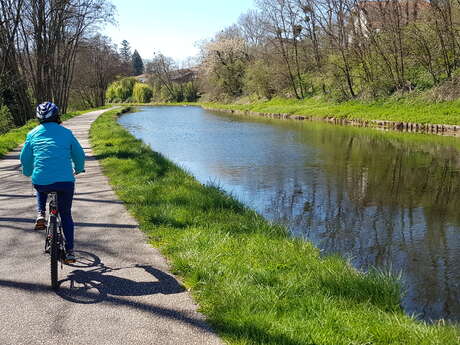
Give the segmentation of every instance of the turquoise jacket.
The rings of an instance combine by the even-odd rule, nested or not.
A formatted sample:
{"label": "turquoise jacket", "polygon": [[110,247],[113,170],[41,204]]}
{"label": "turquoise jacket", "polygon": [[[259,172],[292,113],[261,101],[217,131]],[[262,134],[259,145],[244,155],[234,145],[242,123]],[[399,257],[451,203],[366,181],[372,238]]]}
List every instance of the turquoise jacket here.
{"label": "turquoise jacket", "polygon": [[81,146],[70,130],[54,122],[42,124],[36,127],[28,133],[26,141],[22,149],[20,157],[22,165],[22,171],[25,176],[32,176],[32,183],[38,185],[47,185],[59,182],[75,182],[74,172],[79,173],[84,171],[85,155]]}

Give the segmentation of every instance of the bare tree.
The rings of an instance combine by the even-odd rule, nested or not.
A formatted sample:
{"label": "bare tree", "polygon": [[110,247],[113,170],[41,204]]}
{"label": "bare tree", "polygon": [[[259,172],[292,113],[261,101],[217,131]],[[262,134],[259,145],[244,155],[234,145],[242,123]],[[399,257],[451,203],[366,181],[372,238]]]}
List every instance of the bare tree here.
{"label": "bare tree", "polygon": [[304,98],[306,93],[302,79],[303,68],[301,66],[299,56],[299,39],[303,29],[301,22],[301,11],[292,0],[258,0],[257,3],[262,12],[268,41],[280,55],[286,66],[286,72],[291,84],[292,89],[296,98]]}
{"label": "bare tree", "polygon": [[76,103],[81,103],[86,107],[96,107],[105,105],[105,93],[109,84],[115,80],[124,70],[123,62],[115,46],[108,37],[97,34],[93,37],[83,40],[77,52],[76,63],[76,67],[72,84],[71,91],[73,97]]}
{"label": "bare tree", "polygon": [[460,14],[459,1],[456,2],[451,0],[430,0],[433,26],[435,32],[439,43],[439,50],[441,54],[443,69],[449,79],[451,78],[453,73],[456,68],[460,67],[460,42],[458,22]]}
{"label": "bare tree", "polygon": [[173,74],[176,69],[176,65],[173,59],[165,56],[161,53],[155,53],[153,60],[147,64],[146,68],[146,72],[153,78],[152,83],[157,85],[153,86],[159,86],[165,88],[171,97],[174,93]]}
{"label": "bare tree", "polygon": [[73,77],[77,50],[84,35],[100,24],[113,19],[113,6],[107,0],[26,0],[21,23],[20,37],[18,44],[22,52],[22,68],[28,72],[36,102],[51,100],[58,104],[63,112],[67,110],[71,82]]}
{"label": "bare tree", "polygon": [[250,47],[260,47],[264,42],[266,35],[264,28],[263,18],[259,12],[255,10],[251,10],[241,15],[238,20],[238,26],[240,30],[241,34]]}
{"label": "bare tree", "polygon": [[340,70],[344,77],[349,95],[354,98],[356,95],[354,82],[352,58],[350,43],[351,41],[351,29],[350,20],[352,17],[352,6],[349,0],[320,0],[314,2],[313,5],[318,18],[317,22],[326,35],[331,49],[330,53],[335,53],[339,55],[339,60],[333,64]]}
{"label": "bare tree", "polygon": [[32,112],[30,100],[27,94],[27,86],[22,74],[18,65],[18,53],[16,47],[16,39],[21,21],[21,16],[24,6],[24,0],[0,0],[0,98],[0,102],[6,105],[12,114],[14,123],[19,126],[23,124],[32,116]]}

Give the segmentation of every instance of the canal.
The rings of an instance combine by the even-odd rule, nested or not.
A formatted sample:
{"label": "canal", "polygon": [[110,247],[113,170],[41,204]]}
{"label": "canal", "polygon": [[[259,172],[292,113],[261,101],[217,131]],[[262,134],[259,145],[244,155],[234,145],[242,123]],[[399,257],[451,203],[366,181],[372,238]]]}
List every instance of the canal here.
{"label": "canal", "polygon": [[406,312],[428,321],[441,319],[460,320],[460,140],[455,138],[435,137],[417,134],[406,134],[340,126],[314,122],[277,120],[231,115],[207,111],[199,107],[141,107],[139,112],[122,116],[118,121],[134,135],[192,174],[203,183],[216,184],[271,221],[285,224],[293,236],[312,241],[324,255],[340,254],[362,271],[374,267],[400,275],[405,292],[401,303]]}

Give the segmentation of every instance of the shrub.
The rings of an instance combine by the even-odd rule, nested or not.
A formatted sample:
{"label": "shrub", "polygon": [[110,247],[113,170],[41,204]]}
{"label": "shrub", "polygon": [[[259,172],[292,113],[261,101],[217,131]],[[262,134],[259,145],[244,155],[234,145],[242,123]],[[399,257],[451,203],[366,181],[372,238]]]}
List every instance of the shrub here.
{"label": "shrub", "polygon": [[192,82],[189,82],[184,85],[184,100],[188,102],[195,102],[197,101],[199,97],[198,93],[198,89],[196,85]]}
{"label": "shrub", "polygon": [[7,132],[14,127],[13,117],[12,116],[7,106],[3,105],[1,106],[0,107],[0,134],[3,134]]}
{"label": "shrub", "polygon": [[135,102],[143,103],[147,103],[150,102],[153,96],[153,92],[151,88],[147,85],[142,83],[136,83],[133,88],[133,94],[132,98],[133,98]]}
{"label": "shrub", "polygon": [[106,92],[106,98],[108,102],[112,102],[117,99],[121,100],[123,103],[133,96],[133,89],[136,82],[136,78],[124,78],[109,85],[109,86]]}
{"label": "shrub", "polygon": [[256,97],[270,99],[274,96],[275,90],[272,84],[273,78],[271,69],[265,64],[259,60],[247,67],[244,83],[245,85],[245,91],[249,94],[254,94],[258,96]]}

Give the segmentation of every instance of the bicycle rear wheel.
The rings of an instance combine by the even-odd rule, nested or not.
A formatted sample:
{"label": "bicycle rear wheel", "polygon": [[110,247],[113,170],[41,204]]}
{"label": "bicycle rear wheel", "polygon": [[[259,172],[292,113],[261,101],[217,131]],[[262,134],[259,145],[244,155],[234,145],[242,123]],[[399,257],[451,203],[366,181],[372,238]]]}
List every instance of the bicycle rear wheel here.
{"label": "bicycle rear wheel", "polygon": [[50,225],[49,223],[50,229],[51,238],[50,249],[50,264],[51,282],[52,288],[56,290],[58,287],[58,265],[60,252],[58,236],[57,225],[56,217],[52,216],[50,219]]}

